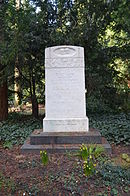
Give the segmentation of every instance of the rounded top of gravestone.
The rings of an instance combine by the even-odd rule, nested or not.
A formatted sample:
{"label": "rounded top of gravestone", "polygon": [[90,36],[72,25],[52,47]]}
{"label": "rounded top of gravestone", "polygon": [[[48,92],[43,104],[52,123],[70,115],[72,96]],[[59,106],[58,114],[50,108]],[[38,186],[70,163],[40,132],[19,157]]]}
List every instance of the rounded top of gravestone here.
{"label": "rounded top of gravestone", "polygon": [[57,46],[49,47],[45,49],[45,58],[50,58],[48,59],[55,58],[69,58],[73,57],[78,58],[84,58],[84,48],[79,46],[63,45],[61,46]]}

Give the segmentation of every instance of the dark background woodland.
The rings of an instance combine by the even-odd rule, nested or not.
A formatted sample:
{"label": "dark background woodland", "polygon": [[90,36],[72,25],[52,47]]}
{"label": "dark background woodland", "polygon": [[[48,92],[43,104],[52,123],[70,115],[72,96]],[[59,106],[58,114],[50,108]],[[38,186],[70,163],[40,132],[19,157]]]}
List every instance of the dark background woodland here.
{"label": "dark background woodland", "polygon": [[45,86],[44,61],[45,54],[44,52],[46,47],[66,44],[80,46],[84,47],[85,51],[85,66],[87,97],[87,112],[100,112],[123,111],[128,112],[130,108],[129,97],[129,82],[130,78],[129,71],[129,55],[130,47],[129,43],[130,21],[130,13],[129,9],[130,3],[128,0],[76,0],[61,0],[57,1],[45,0],[24,1],[16,0],[17,1],[12,0],[8,1],[0,0],[0,120],[5,120],[8,116],[8,104],[13,102],[17,106],[28,102],[32,102],[32,112],[34,117],[38,117],[38,103],[44,103],[44,84]]}

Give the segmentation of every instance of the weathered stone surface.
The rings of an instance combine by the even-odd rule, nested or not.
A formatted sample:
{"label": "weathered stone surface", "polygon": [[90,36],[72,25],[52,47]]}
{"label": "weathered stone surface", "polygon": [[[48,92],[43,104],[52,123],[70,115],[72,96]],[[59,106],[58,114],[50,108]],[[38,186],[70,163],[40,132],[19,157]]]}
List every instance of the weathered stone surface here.
{"label": "weathered stone surface", "polygon": [[87,144],[91,144],[89,143],[96,144],[101,144],[102,138],[101,139],[101,135],[98,130],[97,132],[95,129],[92,129],[88,132],[42,132],[42,129],[39,135],[39,130],[37,135],[37,130],[36,130],[31,134],[30,139],[30,144],[33,145],[51,144],[83,144],[81,143]]}
{"label": "weathered stone surface", "polygon": [[[35,145],[31,145],[30,143],[30,139],[28,139],[28,141],[27,139],[21,149],[21,151],[23,154],[26,153],[38,153],[39,155],[40,151],[41,150],[45,150],[49,153],[65,153],[70,151],[72,152],[76,151],[80,149],[81,144],[46,144],[38,145],[40,144]],[[96,144],[96,146],[101,146],[105,148],[103,149],[105,149],[107,153],[112,153],[111,147],[110,145],[105,138],[102,138],[100,144]],[[90,145],[91,143],[87,144],[85,145]]]}
{"label": "weathered stone surface", "polygon": [[45,89],[45,101],[46,115],[43,121],[44,132],[73,132],[77,131],[81,132],[89,130],[88,122],[88,118],[86,116],[85,92],[85,88],[84,65],[84,50],[82,47],[74,46],[57,46],[55,47],[50,47],[45,50],[45,82],[46,80]]}

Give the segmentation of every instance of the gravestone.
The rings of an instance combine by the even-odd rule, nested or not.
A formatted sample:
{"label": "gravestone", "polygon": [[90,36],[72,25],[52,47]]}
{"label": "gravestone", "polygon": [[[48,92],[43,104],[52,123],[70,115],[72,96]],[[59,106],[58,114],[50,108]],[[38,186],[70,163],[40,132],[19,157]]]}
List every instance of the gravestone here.
{"label": "gravestone", "polygon": [[44,132],[71,132],[75,131],[80,132],[85,132],[89,130],[88,122],[88,118],[86,116],[85,88],[84,63],[84,48],[77,46],[56,46],[54,47],[46,48],[45,53],[45,117],[43,121],[43,128]]}
{"label": "gravestone", "polygon": [[22,153],[26,153],[31,152],[39,153],[40,150],[47,150],[47,152],[53,153],[58,152],[58,153],[62,152],[79,150],[80,145],[83,143],[87,145],[91,144],[95,144],[98,146],[103,146],[107,152],[111,153],[111,147],[105,138],[103,138],[98,130],[91,128],[89,129],[88,119],[86,116],[85,92],[84,55],[84,50],[82,47],[74,46],[56,46],[45,49],[45,117],[43,120],[43,129],[34,130],[30,137],[24,143],[21,149]]}

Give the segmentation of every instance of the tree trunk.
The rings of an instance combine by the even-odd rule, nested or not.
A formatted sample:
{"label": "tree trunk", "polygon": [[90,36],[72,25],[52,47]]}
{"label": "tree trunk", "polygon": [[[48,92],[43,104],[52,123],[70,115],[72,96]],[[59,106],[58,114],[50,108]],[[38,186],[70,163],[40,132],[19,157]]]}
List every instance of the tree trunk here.
{"label": "tree trunk", "polygon": [[15,82],[14,86],[15,96],[14,94],[15,97],[14,104],[16,108],[20,103],[21,102],[20,95],[20,89],[21,91],[20,85],[17,80],[18,80],[18,79],[20,76],[18,69],[15,67]]}
{"label": "tree trunk", "polygon": [[32,116],[36,118],[38,118],[38,104],[37,100],[36,95],[32,95]]}
{"label": "tree trunk", "polygon": [[30,73],[30,93],[31,97],[32,109],[32,116],[36,118],[38,118],[38,104],[37,99],[35,93],[35,81],[33,77],[32,77]]}
{"label": "tree trunk", "polygon": [[0,121],[6,120],[8,116],[8,92],[7,94],[8,91],[7,86],[7,82],[2,83],[4,84],[0,84]]}
{"label": "tree trunk", "polygon": [[[0,121],[6,120],[8,116],[8,95],[7,91],[8,93],[7,84],[6,75],[3,71],[2,76],[0,76]],[[4,23],[3,18],[5,17],[1,17],[2,15],[1,13],[5,12],[4,11],[4,5],[5,1],[4,0],[0,0],[0,44],[4,42]],[[3,70],[4,66],[3,64],[2,66],[1,60],[0,58],[0,73]],[[1,53],[0,56],[1,58]],[[3,78],[5,79],[2,79]]]}
{"label": "tree trunk", "polygon": [[38,118],[38,102],[36,97],[35,86],[35,79],[32,75],[32,83],[33,89],[32,102],[32,115],[36,118]]}
{"label": "tree trunk", "polygon": [[[21,99],[20,101],[20,95],[19,97],[20,92],[20,88],[21,90],[20,85],[18,81],[19,75],[20,77],[19,70],[17,68],[17,66],[16,67],[15,65],[14,74],[15,81],[14,88],[15,93],[14,98],[14,106],[17,107],[20,103]],[[16,7],[18,11],[20,8],[21,0],[16,0],[15,3],[16,1]],[[16,65],[18,64],[18,55],[16,58],[16,63],[15,61]]]}

